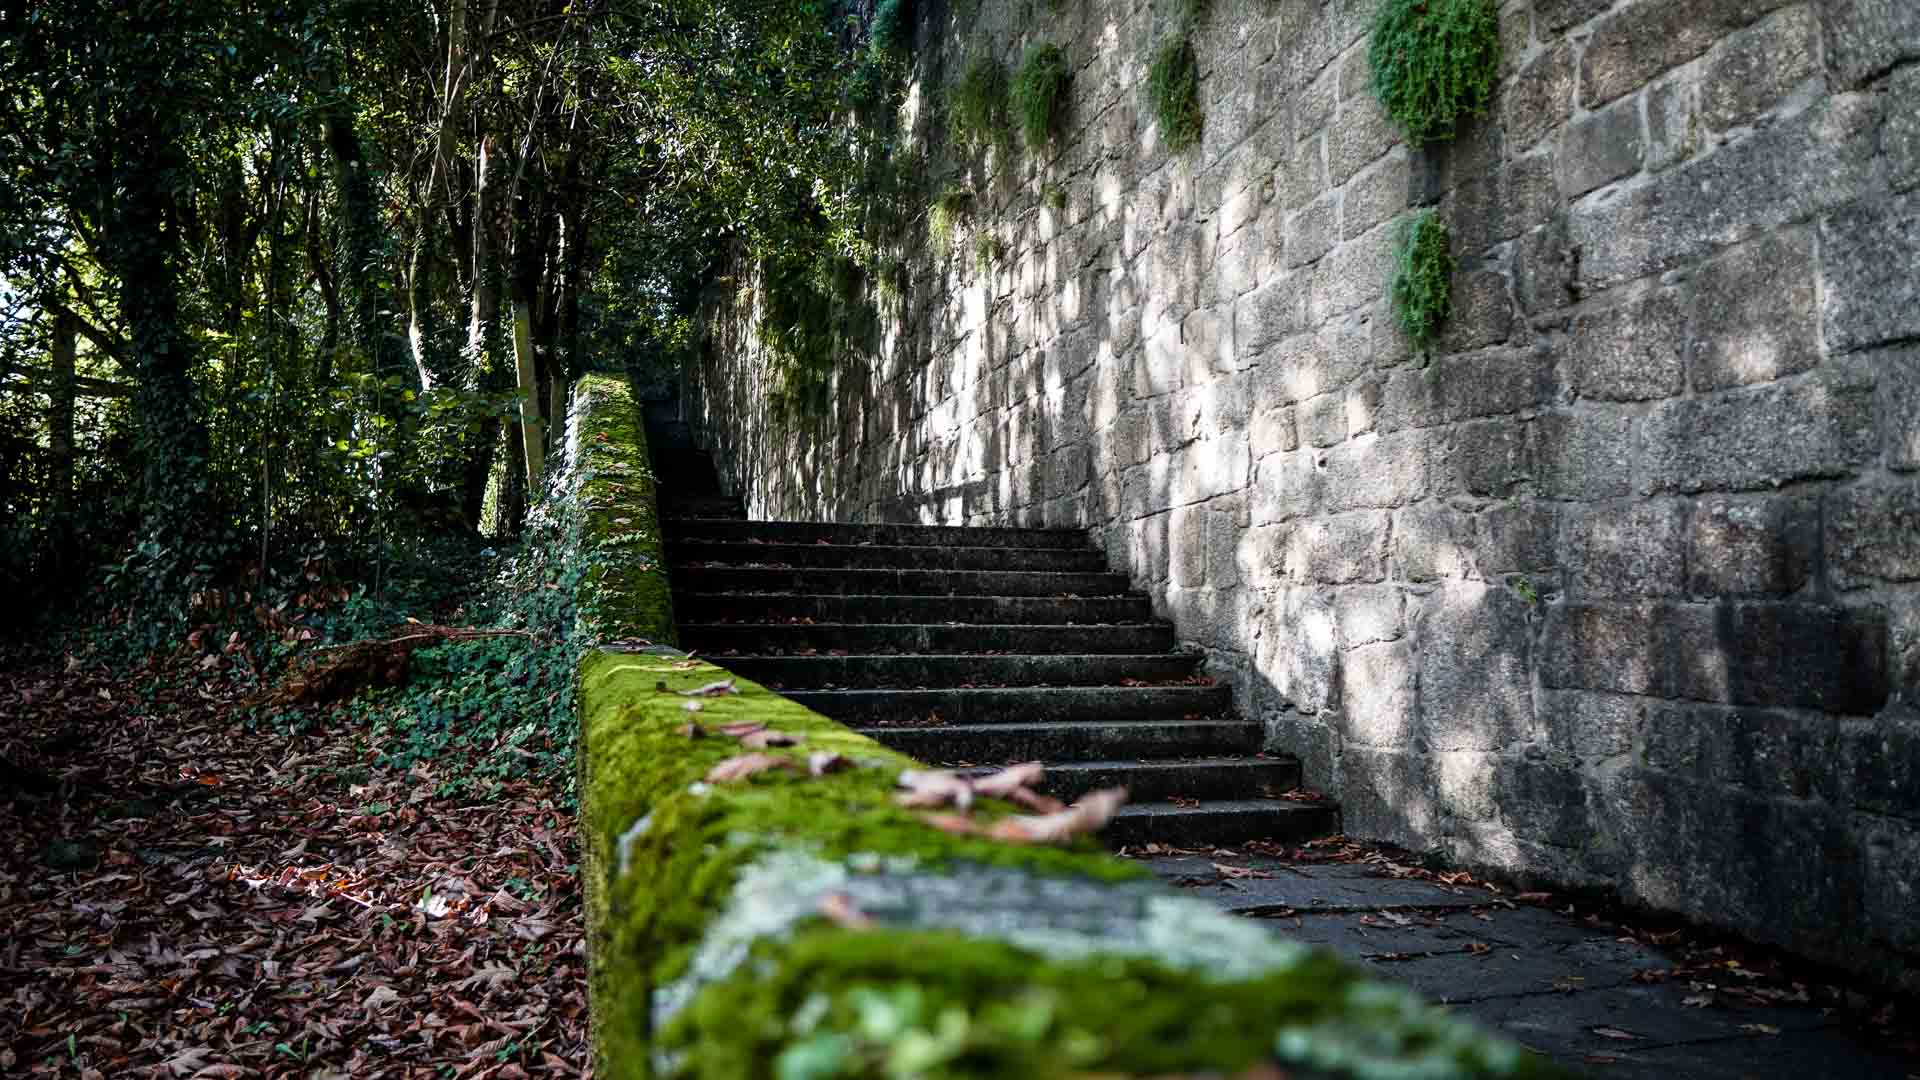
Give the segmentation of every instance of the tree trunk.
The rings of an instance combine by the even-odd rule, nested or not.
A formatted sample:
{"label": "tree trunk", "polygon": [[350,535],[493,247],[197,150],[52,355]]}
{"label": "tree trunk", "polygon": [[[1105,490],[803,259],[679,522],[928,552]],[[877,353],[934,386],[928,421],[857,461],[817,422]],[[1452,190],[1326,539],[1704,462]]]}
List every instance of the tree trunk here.
{"label": "tree trunk", "polygon": [[515,296],[513,303],[513,341],[520,399],[521,435],[528,498],[537,497],[543,481],[544,461],[540,390],[534,365],[530,302],[523,296]]}
{"label": "tree trunk", "polygon": [[[466,355],[477,385],[486,390],[498,389],[495,372],[501,367],[493,358],[492,340],[498,319],[500,274],[494,241],[498,223],[497,199],[491,167],[492,139],[483,137],[476,160],[474,209],[471,218],[470,247],[472,262],[469,276],[471,283]],[[472,444],[463,477],[463,513],[472,527],[480,527],[486,489],[499,439],[500,420],[488,416]]]}
{"label": "tree trunk", "polygon": [[[48,389],[50,401],[47,417],[49,436],[49,488],[51,516],[57,530],[64,532],[71,509],[74,454],[73,436],[76,388],[77,316],[63,305],[55,311],[51,357],[52,364]],[[64,546],[56,536],[56,558]]]}

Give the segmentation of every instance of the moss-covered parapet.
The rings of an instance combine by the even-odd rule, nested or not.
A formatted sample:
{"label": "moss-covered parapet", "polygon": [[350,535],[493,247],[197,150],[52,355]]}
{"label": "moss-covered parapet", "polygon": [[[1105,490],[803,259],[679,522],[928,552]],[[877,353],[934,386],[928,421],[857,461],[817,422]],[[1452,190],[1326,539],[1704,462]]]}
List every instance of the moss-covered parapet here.
{"label": "moss-covered parapet", "polygon": [[[580,668],[584,872],[588,877],[593,1016],[602,1077],[707,1077],[821,1080],[831,1077],[1109,1077],[1235,1072],[1278,1060],[1299,1077],[1449,1077],[1549,1075],[1541,1060],[1465,1025],[1325,953],[1278,939],[1256,924],[1159,885],[1143,867],[1110,857],[1085,837],[1056,846],[1009,843],[981,833],[1017,808],[988,798],[943,819],[898,803],[900,777],[917,763],[771,692],[703,661],[652,644],[660,630],[639,622],[613,635],[627,640],[589,654]],[[652,521],[609,504],[592,512]],[[646,489],[627,483],[608,494],[630,499]]]}
{"label": "moss-covered parapet", "polygon": [[576,385],[568,436],[569,500],[580,520],[581,543],[591,562],[576,587],[579,628],[590,642],[635,638],[670,646],[675,640],[669,581],[665,569],[654,482],[639,411],[624,379],[595,374],[584,378]]}

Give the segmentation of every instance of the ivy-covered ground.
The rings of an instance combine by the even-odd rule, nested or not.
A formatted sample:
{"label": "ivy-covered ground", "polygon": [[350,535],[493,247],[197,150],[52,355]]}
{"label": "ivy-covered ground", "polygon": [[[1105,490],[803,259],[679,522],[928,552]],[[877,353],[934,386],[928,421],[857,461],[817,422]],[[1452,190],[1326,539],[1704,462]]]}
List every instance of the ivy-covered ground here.
{"label": "ivy-covered ground", "polygon": [[457,757],[400,767],[374,739],[365,710],[310,708],[305,726],[253,721],[242,703],[254,689],[244,678],[205,673],[193,660],[121,670],[55,660],[31,666],[0,661],[0,756],[19,770],[0,791],[0,1075],[92,1077],[493,1077],[581,1075],[589,1068],[582,925],[572,812],[563,786],[526,776],[455,777]]}

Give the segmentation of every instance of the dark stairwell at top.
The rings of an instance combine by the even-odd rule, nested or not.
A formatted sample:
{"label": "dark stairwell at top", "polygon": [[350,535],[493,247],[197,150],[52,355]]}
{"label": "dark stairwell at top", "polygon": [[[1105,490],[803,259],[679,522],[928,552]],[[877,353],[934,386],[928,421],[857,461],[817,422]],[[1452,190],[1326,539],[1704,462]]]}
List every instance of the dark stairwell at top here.
{"label": "dark stairwell at top", "polygon": [[1037,760],[1047,763],[1047,792],[1068,801],[1092,789],[1121,784],[1131,801],[1104,834],[1112,845],[1226,846],[1251,839],[1296,840],[1333,832],[1339,820],[1332,804],[1279,798],[1300,784],[1300,763],[1287,756],[1261,755],[1261,726],[1236,714],[1230,691],[1199,676],[1203,656],[1176,648],[1170,624],[1154,618],[1149,600],[1107,569],[1082,530],[748,521],[740,499],[722,494],[710,455],[689,446],[683,424],[655,414],[648,417],[681,645],[923,761],[959,768]]}

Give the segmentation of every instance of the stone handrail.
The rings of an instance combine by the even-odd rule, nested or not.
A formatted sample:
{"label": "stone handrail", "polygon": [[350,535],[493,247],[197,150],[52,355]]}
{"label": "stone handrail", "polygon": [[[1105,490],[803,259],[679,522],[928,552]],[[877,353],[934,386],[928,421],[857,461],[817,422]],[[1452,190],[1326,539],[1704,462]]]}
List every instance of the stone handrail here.
{"label": "stone handrail", "polygon": [[1109,856],[1084,835],[1055,845],[1030,841],[1043,827],[1013,803],[984,796],[938,810],[900,806],[901,776],[923,766],[769,691],[674,649],[670,598],[638,410],[617,380],[590,378],[576,396],[570,459],[583,534],[607,562],[582,582],[583,629],[599,642],[580,666],[582,819],[595,1037],[601,1077],[1100,1077],[1181,1075],[1439,1077],[1559,1075],[1546,1061],[1460,1021],[1320,950],[1304,947],[1159,884],[1143,866]]}

